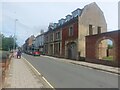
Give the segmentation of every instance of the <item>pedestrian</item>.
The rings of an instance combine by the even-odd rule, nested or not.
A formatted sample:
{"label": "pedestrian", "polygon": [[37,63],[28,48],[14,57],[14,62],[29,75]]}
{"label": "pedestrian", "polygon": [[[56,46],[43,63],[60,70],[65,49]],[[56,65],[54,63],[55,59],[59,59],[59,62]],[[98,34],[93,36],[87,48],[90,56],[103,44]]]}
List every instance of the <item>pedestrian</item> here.
{"label": "pedestrian", "polygon": [[17,53],[17,58],[19,58],[20,60],[21,56],[21,51],[19,49]]}

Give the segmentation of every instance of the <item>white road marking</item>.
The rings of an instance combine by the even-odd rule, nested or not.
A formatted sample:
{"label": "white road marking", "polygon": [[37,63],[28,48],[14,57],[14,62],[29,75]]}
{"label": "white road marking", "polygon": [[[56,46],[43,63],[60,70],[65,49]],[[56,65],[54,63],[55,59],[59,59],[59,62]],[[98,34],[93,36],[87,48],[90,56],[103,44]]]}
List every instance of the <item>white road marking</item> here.
{"label": "white road marking", "polygon": [[34,66],[23,57],[22,57],[34,70],[39,74],[37,75],[41,75],[42,77],[49,86],[54,89],[54,87],[47,81],[48,80],[44,78],[46,77],[43,77],[41,73],[35,68],[34,67]]}

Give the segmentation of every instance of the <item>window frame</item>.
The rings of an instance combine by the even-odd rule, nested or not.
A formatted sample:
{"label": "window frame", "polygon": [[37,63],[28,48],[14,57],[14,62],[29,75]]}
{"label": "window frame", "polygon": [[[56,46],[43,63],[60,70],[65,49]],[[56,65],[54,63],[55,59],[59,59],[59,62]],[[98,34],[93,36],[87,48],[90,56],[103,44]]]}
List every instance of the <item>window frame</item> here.
{"label": "window frame", "polygon": [[97,34],[100,34],[102,29],[99,25],[97,28]]}
{"label": "window frame", "polygon": [[[69,36],[73,36],[74,34],[74,29],[72,24],[70,27],[69,25]],[[72,29],[71,30],[71,28],[72,28]]]}
{"label": "window frame", "polygon": [[89,24],[89,35],[93,35],[93,25],[91,24]]}

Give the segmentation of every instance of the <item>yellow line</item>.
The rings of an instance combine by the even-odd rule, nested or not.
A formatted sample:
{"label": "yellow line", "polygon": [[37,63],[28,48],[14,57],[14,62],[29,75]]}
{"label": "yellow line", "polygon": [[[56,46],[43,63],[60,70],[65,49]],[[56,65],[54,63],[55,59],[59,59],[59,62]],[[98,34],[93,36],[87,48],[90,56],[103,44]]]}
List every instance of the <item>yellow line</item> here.
{"label": "yellow line", "polygon": [[[38,70],[34,68],[34,66],[30,63],[23,57],[22,58],[35,70],[38,74],[39,75],[43,75],[39,72],[38,71]],[[44,79],[46,78],[42,76],[42,77],[51,88],[55,88],[46,80],[48,79]]]}

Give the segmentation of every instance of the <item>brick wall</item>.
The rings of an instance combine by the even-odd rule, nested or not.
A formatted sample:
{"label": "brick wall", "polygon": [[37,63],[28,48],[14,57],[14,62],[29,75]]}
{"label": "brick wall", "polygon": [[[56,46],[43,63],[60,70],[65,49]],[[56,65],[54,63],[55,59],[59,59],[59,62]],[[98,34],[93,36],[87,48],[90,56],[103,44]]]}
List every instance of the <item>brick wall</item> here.
{"label": "brick wall", "polygon": [[[78,37],[78,20],[76,20],[67,25],[62,28],[62,56],[65,56],[65,41],[76,40]],[[73,36],[69,36],[69,28],[72,24],[73,26],[73,31],[74,29],[73,33]]]}
{"label": "brick wall", "polygon": [[[116,31],[108,32],[100,34],[99,34],[88,36],[86,36],[86,61],[92,62],[95,63],[99,63],[108,65],[117,66],[119,65],[120,67],[119,61],[120,63],[120,53],[119,55],[120,51],[120,41],[119,43],[120,39],[120,30]],[[96,57],[96,45],[99,45],[96,43],[100,40],[104,40],[105,39],[112,39],[113,43],[114,43],[115,51],[115,57],[113,62],[111,62],[103,60],[98,60]]]}

